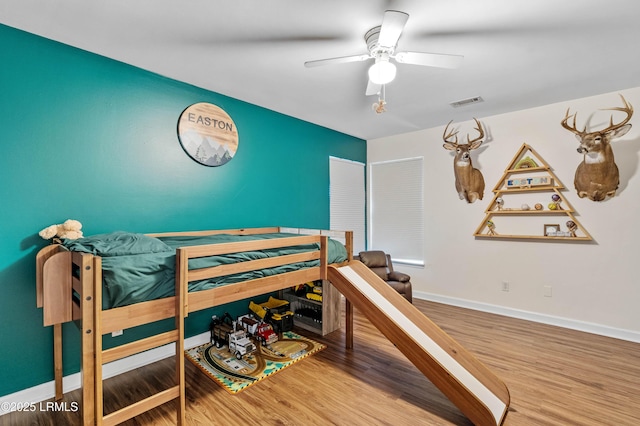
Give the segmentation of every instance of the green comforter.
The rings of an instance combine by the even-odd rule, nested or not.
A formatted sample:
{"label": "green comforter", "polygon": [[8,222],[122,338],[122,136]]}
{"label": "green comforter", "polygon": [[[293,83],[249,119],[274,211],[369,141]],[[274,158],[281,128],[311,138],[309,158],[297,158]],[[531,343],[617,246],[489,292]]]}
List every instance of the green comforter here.
{"label": "green comforter", "polygon": [[[169,237],[155,238],[135,233],[116,232],[73,240],[63,240],[63,245],[71,250],[91,253],[102,257],[103,277],[103,309],[107,309],[170,296],[175,294],[175,251],[178,247],[298,236],[294,234],[278,233],[243,236],[225,234],[194,237]],[[215,256],[190,260],[189,268],[194,269],[235,263],[244,261],[304,252],[320,249],[317,244],[288,247]],[[214,288],[224,285],[268,276],[310,267],[317,266],[320,262],[315,260],[198,281],[189,283],[189,292]],[[345,247],[339,242],[329,239],[328,252],[329,263],[343,262],[347,256]]]}

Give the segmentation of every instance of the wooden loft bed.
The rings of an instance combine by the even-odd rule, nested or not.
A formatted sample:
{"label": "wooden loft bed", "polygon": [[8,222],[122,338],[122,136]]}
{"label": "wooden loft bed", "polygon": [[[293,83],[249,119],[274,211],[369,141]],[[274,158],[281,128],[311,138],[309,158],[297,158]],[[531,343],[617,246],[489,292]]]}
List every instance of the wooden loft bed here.
{"label": "wooden loft bed", "polygon": [[[176,250],[175,291],[173,296],[103,310],[103,277],[102,258],[97,255],[68,250],[60,244],[53,244],[40,250],[36,258],[37,306],[43,308],[44,326],[54,326],[54,363],[56,399],[62,398],[62,324],[73,320],[81,331],[82,416],[84,425],[117,424],[174,399],[178,401],[177,424],[185,424],[184,329],[184,317],[192,312],[284,289],[297,284],[320,279],[327,279],[329,237],[343,241],[346,249],[346,264],[352,260],[352,231],[326,231],[278,227],[148,234],[152,237],[210,236],[220,234],[247,236],[260,234],[285,233],[300,234],[288,237],[181,247]],[[106,363],[170,343],[175,343],[175,386],[105,416],[103,411],[102,366]],[[319,250],[196,269],[189,269],[189,260],[210,256],[307,244],[319,244]],[[195,281],[307,261],[318,261],[320,265],[189,293],[188,284]],[[106,350],[102,349],[102,335],[153,322],[175,317],[175,329]]]}

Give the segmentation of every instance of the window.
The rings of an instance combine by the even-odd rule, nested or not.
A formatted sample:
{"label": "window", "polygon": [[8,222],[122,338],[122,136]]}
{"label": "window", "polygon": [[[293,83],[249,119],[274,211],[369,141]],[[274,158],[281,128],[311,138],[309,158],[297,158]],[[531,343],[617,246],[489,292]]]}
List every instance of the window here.
{"label": "window", "polygon": [[418,265],[424,265],[423,242],[424,244],[423,157],[390,161],[370,163],[370,220],[369,249],[385,251],[393,257],[394,262]]}
{"label": "window", "polygon": [[366,204],[365,195],[365,164],[334,157],[330,157],[329,165],[330,171],[330,228],[337,230],[353,230],[354,253],[358,253],[365,249],[365,208]]}

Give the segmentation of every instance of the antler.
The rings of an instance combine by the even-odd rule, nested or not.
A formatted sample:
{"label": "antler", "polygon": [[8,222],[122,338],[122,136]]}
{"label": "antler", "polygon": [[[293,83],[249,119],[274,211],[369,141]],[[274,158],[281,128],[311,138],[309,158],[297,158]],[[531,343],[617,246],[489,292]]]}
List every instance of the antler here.
{"label": "antler", "polygon": [[[446,132],[453,121],[452,119],[447,125],[443,133],[443,139],[445,143],[449,143],[454,145],[458,145],[458,140],[457,136],[458,132],[457,130],[453,129],[448,133]],[[455,141],[448,140],[452,137],[456,138],[453,140]]]}
{"label": "antler", "polygon": [[475,130],[479,131],[479,136],[476,138],[470,141],[469,134],[467,134],[467,142],[470,146],[473,143],[478,141],[484,138],[484,132],[482,127],[480,123],[477,118],[474,118],[476,125]]}
{"label": "antler", "polygon": [[[610,118],[610,123],[608,127],[602,130],[598,131],[598,133],[605,133],[619,128],[628,123],[632,116],[633,112],[633,108],[626,100],[623,95],[619,94],[624,104],[624,107],[615,107],[605,109],[609,110],[625,112],[627,116],[624,120],[616,124],[613,123],[613,114]],[[568,108],[564,118],[561,123],[562,127],[576,134],[581,137],[586,134],[586,124],[582,131],[576,130],[576,121],[577,113],[569,116],[569,108]],[[568,120],[573,118],[572,125],[568,125]]]}
{"label": "antler", "polygon": [[[585,134],[586,130],[586,124],[582,131],[577,130],[576,127],[576,121],[577,113],[573,114],[574,115],[569,115],[570,107],[569,109],[568,107],[566,112],[565,117],[561,122],[562,127],[566,129],[579,136],[581,136]],[[568,123],[568,120],[572,117],[573,117],[573,124],[571,127]]]}
{"label": "antler", "polygon": [[613,114],[611,115],[610,120],[610,125],[605,129],[601,131],[602,133],[617,129],[625,125],[631,118],[633,114],[633,108],[626,100],[623,95],[619,94],[625,107],[615,107],[605,109],[609,110],[625,112],[627,116],[623,121],[617,124],[613,124]]}

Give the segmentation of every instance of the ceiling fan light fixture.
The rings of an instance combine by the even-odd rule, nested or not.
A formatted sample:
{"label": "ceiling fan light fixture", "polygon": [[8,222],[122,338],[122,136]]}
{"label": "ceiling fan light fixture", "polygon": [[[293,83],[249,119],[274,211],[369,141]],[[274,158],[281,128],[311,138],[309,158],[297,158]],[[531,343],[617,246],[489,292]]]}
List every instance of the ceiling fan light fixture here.
{"label": "ceiling fan light fixture", "polygon": [[382,85],[387,84],[394,80],[396,73],[396,66],[387,59],[376,59],[376,62],[369,68],[368,75],[371,82],[375,84]]}

